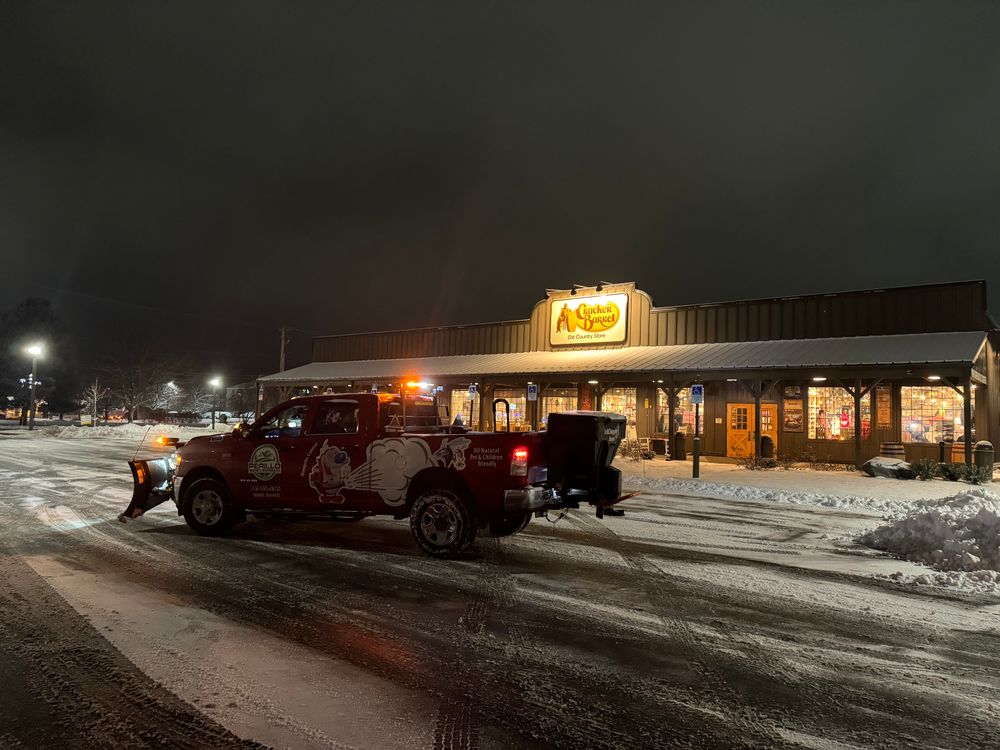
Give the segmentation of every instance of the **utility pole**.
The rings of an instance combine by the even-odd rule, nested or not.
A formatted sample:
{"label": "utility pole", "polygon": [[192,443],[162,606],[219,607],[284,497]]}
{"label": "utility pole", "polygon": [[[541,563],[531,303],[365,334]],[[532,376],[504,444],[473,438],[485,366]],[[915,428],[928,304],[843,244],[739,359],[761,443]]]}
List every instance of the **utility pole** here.
{"label": "utility pole", "polygon": [[285,352],[286,344],[290,342],[288,335],[288,331],[292,329],[286,325],[279,328],[280,336],[280,345],[279,368],[279,372],[283,372],[285,369]]}

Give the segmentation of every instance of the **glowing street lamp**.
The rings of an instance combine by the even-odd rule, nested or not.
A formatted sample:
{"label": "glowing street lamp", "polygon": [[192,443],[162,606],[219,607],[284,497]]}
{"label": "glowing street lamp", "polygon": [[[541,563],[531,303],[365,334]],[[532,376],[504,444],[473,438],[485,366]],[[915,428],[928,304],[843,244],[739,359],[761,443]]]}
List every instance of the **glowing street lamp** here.
{"label": "glowing street lamp", "polygon": [[44,352],[44,346],[40,343],[35,343],[25,347],[24,352],[32,358],[32,367],[30,379],[30,395],[29,416],[28,429],[33,431],[35,419],[35,395],[37,366],[37,359],[43,356]]}
{"label": "glowing street lamp", "polygon": [[212,388],[213,397],[212,410],[211,429],[214,430],[216,425],[215,421],[217,405],[217,391],[222,383],[221,377],[217,376],[209,380],[209,384]]}

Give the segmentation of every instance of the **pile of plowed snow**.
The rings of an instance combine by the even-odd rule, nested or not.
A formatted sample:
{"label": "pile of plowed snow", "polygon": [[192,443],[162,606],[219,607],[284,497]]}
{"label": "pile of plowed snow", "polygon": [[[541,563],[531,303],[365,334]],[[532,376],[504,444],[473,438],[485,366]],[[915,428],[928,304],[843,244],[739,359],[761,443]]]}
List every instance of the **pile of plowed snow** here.
{"label": "pile of plowed snow", "polygon": [[626,479],[626,486],[631,489],[642,489],[731,500],[738,500],[795,505],[807,505],[887,516],[908,511],[917,502],[921,503],[930,501],[918,501],[813,492],[795,488],[786,489],[754,486],[734,483],[717,483],[691,479],[642,477],[630,474]]}
{"label": "pile of plowed snow", "polygon": [[152,428],[142,425],[130,423],[115,425],[77,426],[72,425],[43,427],[35,431],[43,435],[48,436],[71,438],[125,437],[142,437],[148,430],[152,433]]}
{"label": "pile of plowed snow", "polygon": [[859,537],[858,542],[914,562],[922,563],[941,571],[960,571],[982,573],[972,576],[977,580],[993,581],[1000,578],[1000,498],[985,488],[974,487],[951,497],[930,501],[923,501],[909,513]]}
{"label": "pile of plowed snow", "polygon": [[214,434],[231,430],[225,424],[217,428],[214,433],[210,428],[189,426],[179,426],[162,424],[149,426],[133,423],[125,423],[116,425],[74,426],[48,426],[37,429],[37,433],[45,436],[75,439],[84,439],[113,437],[138,439],[146,436],[154,438],[160,435],[166,435],[184,438],[197,435]]}

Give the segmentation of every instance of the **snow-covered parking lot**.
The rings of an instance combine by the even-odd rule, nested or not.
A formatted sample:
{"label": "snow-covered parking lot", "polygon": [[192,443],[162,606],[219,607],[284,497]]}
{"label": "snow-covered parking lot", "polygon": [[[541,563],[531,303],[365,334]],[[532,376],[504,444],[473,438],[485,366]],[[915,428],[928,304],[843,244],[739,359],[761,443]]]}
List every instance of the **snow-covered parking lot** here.
{"label": "snow-covered parking lot", "polygon": [[[703,480],[690,480],[690,464],[624,464],[630,486],[641,491],[622,519],[575,511],[555,525],[538,518],[516,538],[480,540],[472,559],[442,563],[419,554],[403,521],[369,520],[356,524],[250,522],[224,540],[196,537],[167,505],[126,526],[114,520],[131,495],[126,461],[138,447],[133,435],[73,439],[74,432],[34,433],[0,428],[0,676],[0,746],[55,747],[125,746],[224,747],[231,746],[417,748],[586,747],[996,747],[1000,698],[1000,598],[990,569],[997,498],[969,485],[867,479],[847,472],[748,472],[731,466],[704,464]],[[885,554],[854,541],[868,532],[868,540],[934,564],[932,568]]]}

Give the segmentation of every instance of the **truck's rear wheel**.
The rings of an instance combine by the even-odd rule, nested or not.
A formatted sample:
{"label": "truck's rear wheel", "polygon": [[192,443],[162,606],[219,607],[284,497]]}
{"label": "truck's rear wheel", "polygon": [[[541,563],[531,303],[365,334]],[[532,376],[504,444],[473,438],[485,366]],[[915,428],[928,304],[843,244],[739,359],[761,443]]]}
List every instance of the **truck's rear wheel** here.
{"label": "truck's rear wheel", "polygon": [[240,517],[233,505],[232,499],[228,489],[222,482],[212,478],[204,478],[195,481],[189,487],[185,488],[182,501],[184,518],[190,527],[199,534],[209,536],[217,536],[227,534],[238,522]]}
{"label": "truck's rear wheel", "polygon": [[530,511],[525,513],[505,516],[501,516],[491,519],[489,525],[489,531],[491,536],[496,537],[503,537],[512,535],[520,532],[530,523],[533,514]]}
{"label": "truck's rear wheel", "polygon": [[454,490],[444,487],[434,487],[423,491],[417,498],[412,507],[410,515],[410,527],[417,544],[430,555],[443,558],[454,557],[464,553],[475,540],[478,530],[467,502]]}

